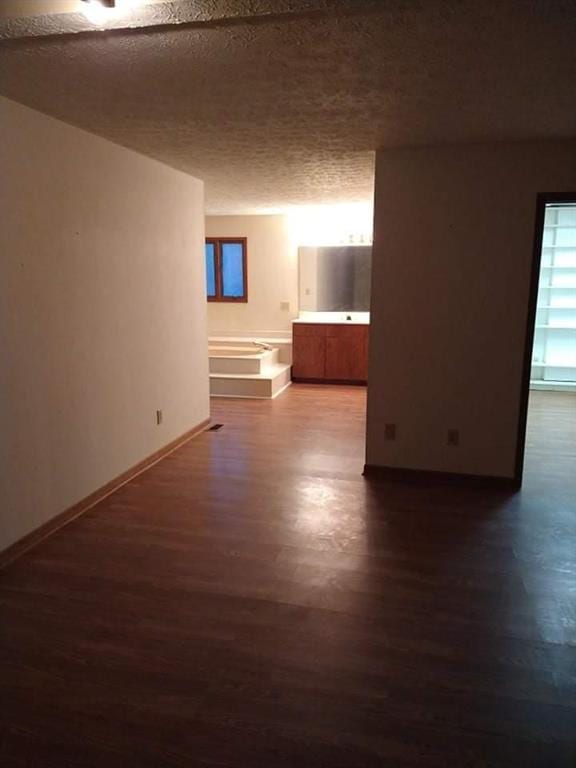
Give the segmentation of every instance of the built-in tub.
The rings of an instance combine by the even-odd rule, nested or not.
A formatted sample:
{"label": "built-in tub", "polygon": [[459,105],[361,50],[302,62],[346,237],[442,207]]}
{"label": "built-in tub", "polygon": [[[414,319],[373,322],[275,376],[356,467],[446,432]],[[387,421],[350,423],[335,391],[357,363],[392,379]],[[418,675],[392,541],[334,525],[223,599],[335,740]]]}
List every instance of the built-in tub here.
{"label": "built-in tub", "polygon": [[291,352],[292,342],[291,333],[279,338],[268,338],[264,337],[246,338],[214,336],[208,339],[210,383],[210,392],[212,396],[229,397],[274,398],[291,383]]}

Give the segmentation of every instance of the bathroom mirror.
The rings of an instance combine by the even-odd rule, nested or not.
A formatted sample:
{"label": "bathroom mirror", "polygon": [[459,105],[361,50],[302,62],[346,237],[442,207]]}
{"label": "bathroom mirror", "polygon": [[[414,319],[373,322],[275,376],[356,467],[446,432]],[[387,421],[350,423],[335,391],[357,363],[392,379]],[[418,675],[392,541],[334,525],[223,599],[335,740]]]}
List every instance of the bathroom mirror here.
{"label": "bathroom mirror", "polygon": [[299,247],[299,305],[301,311],[340,312],[367,312],[370,308],[370,282],[372,246],[354,246]]}

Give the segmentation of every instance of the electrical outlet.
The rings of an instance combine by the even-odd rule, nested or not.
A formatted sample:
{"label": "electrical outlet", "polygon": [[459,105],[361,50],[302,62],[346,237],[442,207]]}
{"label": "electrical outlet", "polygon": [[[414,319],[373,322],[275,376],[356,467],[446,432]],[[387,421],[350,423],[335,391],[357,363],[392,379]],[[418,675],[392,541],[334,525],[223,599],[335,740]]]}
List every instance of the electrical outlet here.
{"label": "electrical outlet", "polygon": [[459,446],[459,429],[450,428],[447,432],[447,445],[452,446]]}
{"label": "electrical outlet", "polygon": [[396,423],[386,423],[384,426],[384,436],[386,440],[394,441],[396,438]]}
{"label": "electrical outlet", "polygon": [[157,410],[156,413],[156,421],[157,425],[158,425],[162,424],[163,418],[163,414],[162,410]]}
{"label": "electrical outlet", "polygon": [[289,301],[284,301],[280,302],[280,309],[283,311],[289,311],[290,309],[290,305]]}

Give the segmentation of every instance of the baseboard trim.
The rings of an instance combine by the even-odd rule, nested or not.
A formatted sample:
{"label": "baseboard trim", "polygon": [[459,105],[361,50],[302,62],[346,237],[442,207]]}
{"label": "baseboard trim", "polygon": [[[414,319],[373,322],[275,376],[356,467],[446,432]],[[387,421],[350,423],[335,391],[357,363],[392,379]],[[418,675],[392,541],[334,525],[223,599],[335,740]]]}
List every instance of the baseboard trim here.
{"label": "baseboard trim", "polygon": [[455,473],[429,470],[422,470],[365,464],[363,475],[369,479],[388,481],[401,482],[418,485],[449,485],[513,491],[519,490],[520,486],[516,478],[509,478],[505,477]]}
{"label": "baseboard trim", "polygon": [[287,388],[291,386],[292,382],[290,379],[278,392],[277,392],[273,395],[271,399],[275,399],[284,392]]}
{"label": "baseboard trim", "polygon": [[121,474],[91,494],[54,517],[4,550],[0,552],[0,570],[8,565],[51,535],[89,510],[136,477],[146,471],[206,429],[210,423],[210,418],[208,418]]}
{"label": "baseboard trim", "polygon": [[364,380],[336,379],[313,378],[301,377],[296,377],[292,376],[292,383],[313,384],[340,385],[351,386],[366,386],[368,381]]}

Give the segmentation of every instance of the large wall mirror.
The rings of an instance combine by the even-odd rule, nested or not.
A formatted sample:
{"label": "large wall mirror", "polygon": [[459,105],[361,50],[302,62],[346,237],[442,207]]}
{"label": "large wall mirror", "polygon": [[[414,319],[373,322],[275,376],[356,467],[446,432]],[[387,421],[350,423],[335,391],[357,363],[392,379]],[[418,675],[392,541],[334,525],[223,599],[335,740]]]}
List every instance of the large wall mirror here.
{"label": "large wall mirror", "polygon": [[370,283],[372,246],[355,246],[307,247],[299,247],[299,303],[301,311],[340,312],[367,312],[370,308]]}

